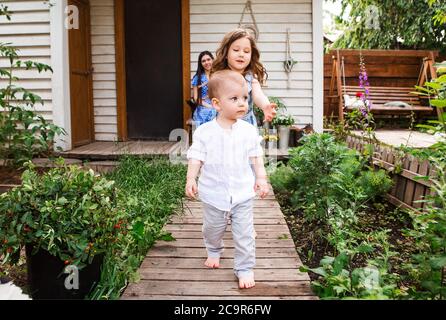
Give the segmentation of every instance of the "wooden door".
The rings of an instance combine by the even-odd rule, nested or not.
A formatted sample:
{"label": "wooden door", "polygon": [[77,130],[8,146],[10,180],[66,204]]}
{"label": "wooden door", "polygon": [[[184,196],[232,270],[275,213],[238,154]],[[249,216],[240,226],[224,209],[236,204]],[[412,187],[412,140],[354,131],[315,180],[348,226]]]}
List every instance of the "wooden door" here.
{"label": "wooden door", "polygon": [[94,134],[92,84],[91,42],[90,33],[90,6],[88,0],[69,0],[67,4],[76,6],[79,10],[79,29],[69,29],[69,55],[70,67],[71,121],[72,145],[74,147],[87,144],[93,141]]}
{"label": "wooden door", "polygon": [[125,10],[125,41],[127,117],[128,139],[140,139],[167,140],[170,132],[174,129],[183,127],[183,94],[182,71],[182,53],[181,0],[148,1],[144,0],[130,0],[124,2]]}

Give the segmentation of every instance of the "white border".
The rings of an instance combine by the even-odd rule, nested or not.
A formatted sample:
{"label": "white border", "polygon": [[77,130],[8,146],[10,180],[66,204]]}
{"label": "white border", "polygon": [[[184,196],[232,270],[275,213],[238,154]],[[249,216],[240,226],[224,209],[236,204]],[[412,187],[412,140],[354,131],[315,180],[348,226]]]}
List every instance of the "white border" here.
{"label": "white border", "polygon": [[56,147],[60,147],[64,150],[69,150],[72,148],[71,133],[71,119],[69,65],[68,31],[65,27],[65,9],[67,5],[67,0],[59,0],[53,2],[50,11],[50,28],[51,50],[51,64],[53,71],[52,79],[53,123],[65,129],[67,135],[59,137],[56,142]]}
{"label": "white border", "polygon": [[323,132],[323,118],[324,102],[323,98],[324,88],[324,64],[323,31],[323,0],[312,0],[312,8],[313,18],[312,16],[313,32],[313,127],[316,132]]}

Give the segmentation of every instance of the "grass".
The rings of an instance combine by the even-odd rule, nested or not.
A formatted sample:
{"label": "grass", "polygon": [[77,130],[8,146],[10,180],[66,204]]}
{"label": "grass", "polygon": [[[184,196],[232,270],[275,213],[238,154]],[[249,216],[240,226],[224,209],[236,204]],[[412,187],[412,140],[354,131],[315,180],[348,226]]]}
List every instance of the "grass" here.
{"label": "grass", "polygon": [[115,181],[118,188],[122,194],[122,203],[128,215],[126,224],[112,249],[106,256],[102,270],[100,281],[90,295],[89,299],[118,299],[129,282],[138,281],[139,276],[137,271],[147,252],[157,239],[172,240],[170,234],[165,234],[162,230],[170,215],[180,207],[184,193],[184,183],[186,175],[186,167],[182,165],[173,165],[164,159],[158,159],[148,160],[140,158],[127,156],[122,158],[117,169],[106,177]]}

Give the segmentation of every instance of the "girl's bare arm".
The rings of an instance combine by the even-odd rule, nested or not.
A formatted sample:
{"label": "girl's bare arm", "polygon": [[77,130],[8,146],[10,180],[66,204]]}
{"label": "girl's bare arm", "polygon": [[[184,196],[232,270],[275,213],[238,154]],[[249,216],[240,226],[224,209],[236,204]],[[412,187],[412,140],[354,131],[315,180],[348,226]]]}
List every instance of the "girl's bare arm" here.
{"label": "girl's bare arm", "polygon": [[260,108],[263,112],[265,117],[265,121],[271,121],[275,116],[277,112],[276,111],[277,105],[274,103],[270,103],[269,99],[268,98],[263,92],[260,85],[259,81],[257,79],[253,79],[252,86],[252,92],[253,100],[254,104]]}
{"label": "girl's bare arm", "polygon": [[198,101],[198,88],[199,87],[195,86],[193,88],[193,97],[194,101]]}

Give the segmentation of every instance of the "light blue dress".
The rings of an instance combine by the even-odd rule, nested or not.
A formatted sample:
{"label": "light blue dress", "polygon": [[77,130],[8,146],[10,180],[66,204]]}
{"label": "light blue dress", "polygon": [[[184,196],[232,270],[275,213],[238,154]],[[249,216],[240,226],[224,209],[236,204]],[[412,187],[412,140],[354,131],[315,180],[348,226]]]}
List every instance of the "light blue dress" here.
{"label": "light blue dress", "polygon": [[[217,115],[217,111],[213,108],[206,107],[202,105],[198,105],[194,112],[193,117],[196,127],[201,125],[214,119]],[[208,79],[205,74],[201,74],[201,100],[212,106],[212,103],[208,95],[208,85],[207,87]],[[192,87],[198,87],[198,77],[197,75],[192,78]]]}
{"label": "light blue dress", "polygon": [[247,80],[249,94],[248,103],[248,111],[247,113],[242,119],[255,126],[256,127],[258,126],[256,117],[255,117],[253,105],[252,88],[253,76],[251,72],[250,72],[245,75],[246,82]]}

